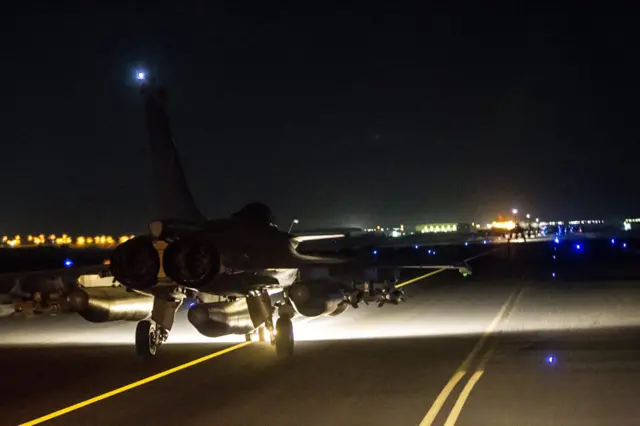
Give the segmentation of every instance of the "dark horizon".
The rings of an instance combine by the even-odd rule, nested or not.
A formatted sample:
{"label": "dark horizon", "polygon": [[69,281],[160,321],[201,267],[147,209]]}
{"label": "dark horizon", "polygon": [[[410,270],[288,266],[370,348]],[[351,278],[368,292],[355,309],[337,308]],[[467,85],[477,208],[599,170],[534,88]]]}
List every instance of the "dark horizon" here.
{"label": "dark horizon", "polygon": [[134,77],[136,69],[144,69],[168,87],[176,143],[196,202],[207,216],[222,217],[257,199],[271,207],[281,228],[297,216],[305,227],[407,225],[426,222],[487,220],[516,207],[537,217],[583,219],[640,216],[634,174],[639,128],[633,124],[638,96],[634,14],[624,7],[577,4],[516,6],[508,3],[494,7],[434,5],[415,9],[378,5],[356,10],[277,9],[258,3],[187,6],[167,3],[151,6],[17,6],[14,37],[8,37],[8,66],[2,68],[2,80],[11,94],[1,114],[7,137],[0,176],[3,200],[12,201],[0,216],[4,234],[36,232],[142,232],[151,217],[147,145],[141,105]]}

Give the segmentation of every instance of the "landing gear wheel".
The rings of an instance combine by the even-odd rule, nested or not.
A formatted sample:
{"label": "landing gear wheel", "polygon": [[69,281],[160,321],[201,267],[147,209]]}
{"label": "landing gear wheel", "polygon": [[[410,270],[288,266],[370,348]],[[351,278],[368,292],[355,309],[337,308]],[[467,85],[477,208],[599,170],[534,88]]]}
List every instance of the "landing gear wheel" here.
{"label": "landing gear wheel", "polygon": [[277,355],[281,357],[293,355],[294,342],[293,327],[291,319],[287,316],[278,318],[276,325],[275,345]]}
{"label": "landing gear wheel", "polygon": [[144,320],[139,322],[136,327],[135,340],[136,353],[141,356],[148,357],[154,356],[159,346],[158,332],[154,323],[148,320]]}

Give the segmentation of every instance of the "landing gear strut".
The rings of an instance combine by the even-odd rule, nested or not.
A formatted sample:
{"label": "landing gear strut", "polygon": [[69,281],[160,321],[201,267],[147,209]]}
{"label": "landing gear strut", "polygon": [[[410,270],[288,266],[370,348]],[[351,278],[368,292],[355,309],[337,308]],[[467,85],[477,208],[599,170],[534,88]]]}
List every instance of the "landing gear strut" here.
{"label": "landing gear strut", "polygon": [[159,348],[167,339],[175,319],[175,315],[176,311],[182,303],[182,299],[170,297],[161,297],[155,296],[154,303],[150,319],[141,321],[137,324],[135,335],[135,345],[137,354],[144,357],[150,357],[154,356]]}
{"label": "landing gear strut", "polygon": [[168,336],[168,332],[161,326],[159,326],[152,321],[148,320],[144,320],[137,324],[135,336],[135,341],[136,353],[141,356],[148,357],[154,356],[159,348]]}

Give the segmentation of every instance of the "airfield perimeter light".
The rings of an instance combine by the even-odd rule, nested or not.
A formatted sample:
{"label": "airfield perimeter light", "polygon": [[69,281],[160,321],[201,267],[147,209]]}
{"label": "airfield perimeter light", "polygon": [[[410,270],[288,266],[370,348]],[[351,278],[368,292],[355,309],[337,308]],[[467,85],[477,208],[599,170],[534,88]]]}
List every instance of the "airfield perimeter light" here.
{"label": "airfield perimeter light", "polygon": [[140,81],[144,81],[146,78],[146,73],[142,71],[138,71],[136,74],[136,79]]}
{"label": "airfield perimeter light", "polygon": [[526,214],[526,218],[529,219],[531,218],[531,215],[530,214]]}
{"label": "airfield perimeter light", "polygon": [[513,209],[512,210],[512,214],[517,215],[519,211],[517,211],[519,210],[515,208]]}

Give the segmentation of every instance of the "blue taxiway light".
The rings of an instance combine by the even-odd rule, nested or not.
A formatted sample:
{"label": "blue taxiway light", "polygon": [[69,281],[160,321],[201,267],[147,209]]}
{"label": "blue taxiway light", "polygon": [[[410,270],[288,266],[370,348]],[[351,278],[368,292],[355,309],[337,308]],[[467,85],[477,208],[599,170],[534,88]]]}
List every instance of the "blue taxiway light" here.
{"label": "blue taxiway light", "polygon": [[64,265],[65,267],[69,267],[73,266],[73,261],[70,259],[65,259],[64,261]]}
{"label": "blue taxiway light", "polygon": [[142,71],[138,71],[136,74],[136,79],[141,81],[146,79],[146,73]]}
{"label": "blue taxiway light", "polygon": [[434,256],[436,253],[436,252],[434,249],[432,253]]}
{"label": "blue taxiway light", "polygon": [[556,273],[554,272],[552,272],[552,277],[555,278],[556,277]]}
{"label": "blue taxiway light", "polygon": [[469,243],[466,241],[464,242],[464,246],[468,246]]}
{"label": "blue taxiway light", "polygon": [[555,364],[556,362],[556,357],[552,355],[550,355],[545,358],[545,362],[550,365]]}
{"label": "blue taxiway light", "polygon": [[373,254],[376,255],[378,254],[378,251],[377,250],[373,250]]}
{"label": "blue taxiway light", "polygon": [[418,245],[414,245],[414,248],[417,249],[420,247]]}
{"label": "blue taxiway light", "polygon": [[191,308],[191,307],[195,306],[196,302],[195,301],[191,301],[188,306]]}
{"label": "blue taxiway light", "polygon": [[615,240],[613,237],[611,240],[611,244],[614,245],[615,244]]}
{"label": "blue taxiway light", "polygon": [[483,240],[483,244],[487,244],[487,241],[485,240]]}
{"label": "blue taxiway light", "polygon": [[556,259],[556,255],[554,255],[552,256],[554,260]]}
{"label": "blue taxiway light", "polygon": [[559,242],[559,238],[556,237],[554,240],[554,243],[559,244],[560,240]]}
{"label": "blue taxiway light", "polygon": [[577,251],[581,250],[581,246],[580,244],[576,244],[575,248],[576,248]]}
{"label": "blue taxiway light", "polygon": [[623,243],[622,246],[623,248],[627,248],[627,243]]}

